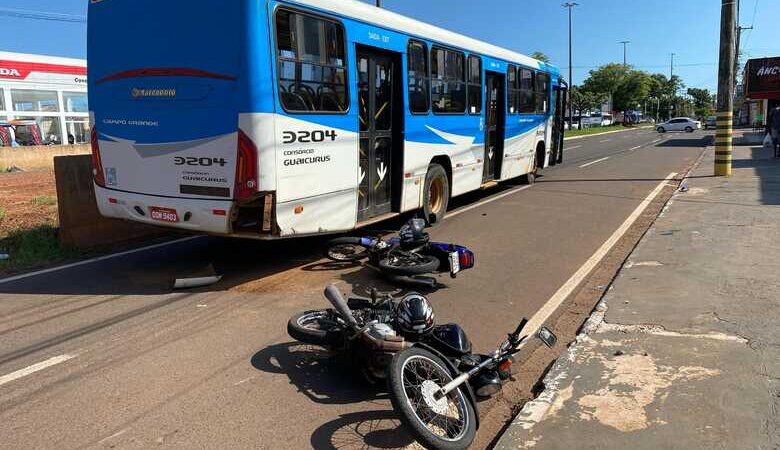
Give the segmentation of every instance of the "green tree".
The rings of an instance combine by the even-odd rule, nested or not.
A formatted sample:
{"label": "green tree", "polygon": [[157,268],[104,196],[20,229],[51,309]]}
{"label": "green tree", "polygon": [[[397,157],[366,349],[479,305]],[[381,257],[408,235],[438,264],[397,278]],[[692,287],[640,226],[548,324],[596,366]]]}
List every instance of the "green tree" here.
{"label": "green tree", "polygon": [[581,113],[600,108],[606,98],[605,94],[594,92],[583,87],[575,86],[571,88],[569,99],[573,110],[581,115]]}
{"label": "green tree", "polygon": [[714,110],[713,103],[714,105],[714,96],[708,89],[696,88],[688,88],[687,91],[688,95],[692,97],[695,115],[699,117],[705,117],[711,115]]}
{"label": "green tree", "polygon": [[616,92],[623,80],[628,74],[631,69],[622,64],[613,64],[615,63],[602,66],[595,70],[591,70],[588,77],[583,84],[583,88],[591,92],[599,93],[608,95],[612,95]]}
{"label": "green tree", "polygon": [[531,56],[533,58],[543,62],[549,64],[551,60],[545,53],[539,51],[535,51]]}

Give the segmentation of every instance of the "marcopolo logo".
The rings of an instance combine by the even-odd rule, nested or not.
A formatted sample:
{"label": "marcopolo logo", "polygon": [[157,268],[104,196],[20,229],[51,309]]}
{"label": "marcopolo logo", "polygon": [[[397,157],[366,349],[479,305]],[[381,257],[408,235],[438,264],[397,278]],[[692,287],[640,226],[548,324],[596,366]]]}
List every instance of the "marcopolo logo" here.
{"label": "marcopolo logo", "polygon": [[757,72],[757,76],[771,76],[780,75],[780,65],[776,65],[774,66],[762,66]]}
{"label": "marcopolo logo", "polygon": [[6,68],[0,67],[0,76],[7,77],[12,77],[21,78],[22,76],[19,70],[11,68]]}
{"label": "marcopolo logo", "polygon": [[136,99],[143,98],[175,98],[177,94],[176,88],[162,89],[155,89],[133,88],[131,92],[131,96]]}

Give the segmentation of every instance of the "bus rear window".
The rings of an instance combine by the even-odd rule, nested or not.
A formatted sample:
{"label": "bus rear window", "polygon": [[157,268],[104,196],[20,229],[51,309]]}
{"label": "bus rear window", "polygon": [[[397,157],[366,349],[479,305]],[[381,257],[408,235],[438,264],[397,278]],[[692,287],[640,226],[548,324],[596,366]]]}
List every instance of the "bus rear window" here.
{"label": "bus rear window", "polygon": [[281,9],[276,13],[276,32],[278,51],[278,79],[281,103],[287,112],[308,113],[321,112],[334,113],[344,113],[348,108],[347,83],[345,56],[344,32],[342,26],[335,22],[308,15]]}

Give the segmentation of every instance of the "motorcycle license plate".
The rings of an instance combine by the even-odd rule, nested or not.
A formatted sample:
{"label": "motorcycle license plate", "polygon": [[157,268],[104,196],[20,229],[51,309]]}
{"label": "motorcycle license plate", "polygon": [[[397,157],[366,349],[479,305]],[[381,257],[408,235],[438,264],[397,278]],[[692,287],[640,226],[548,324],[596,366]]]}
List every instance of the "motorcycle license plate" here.
{"label": "motorcycle license plate", "polygon": [[164,222],[173,223],[179,223],[179,218],[176,210],[167,208],[155,207],[150,207],[150,215],[153,220]]}
{"label": "motorcycle license plate", "polygon": [[449,254],[451,274],[456,274],[460,272],[461,271],[459,253],[457,252],[452,252]]}

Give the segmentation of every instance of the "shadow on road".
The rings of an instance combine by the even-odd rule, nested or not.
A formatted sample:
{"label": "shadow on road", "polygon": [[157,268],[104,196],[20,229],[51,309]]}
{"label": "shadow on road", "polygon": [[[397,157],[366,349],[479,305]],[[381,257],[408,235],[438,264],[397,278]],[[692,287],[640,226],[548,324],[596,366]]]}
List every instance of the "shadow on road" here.
{"label": "shadow on road", "polygon": [[352,364],[347,355],[337,355],[318,347],[293,342],[270,346],[256,353],[251,360],[252,367],[264,372],[287,375],[292,384],[296,386],[301,393],[317,404],[340,405],[380,400],[388,397],[383,383],[373,385],[360,375],[359,370]]}
{"label": "shadow on road", "polygon": [[350,450],[383,449],[422,448],[418,446],[411,447],[415,442],[400,424],[395,412],[388,410],[376,410],[341,415],[340,417],[319,427],[311,436],[311,447],[316,450]]}

